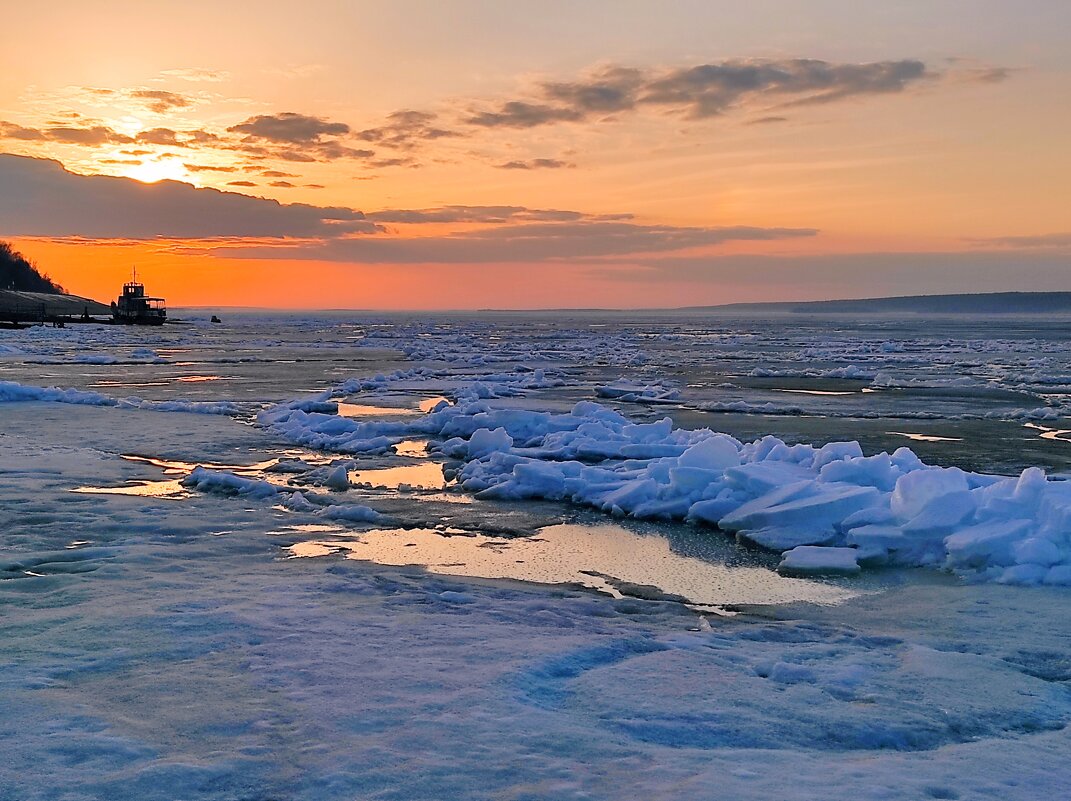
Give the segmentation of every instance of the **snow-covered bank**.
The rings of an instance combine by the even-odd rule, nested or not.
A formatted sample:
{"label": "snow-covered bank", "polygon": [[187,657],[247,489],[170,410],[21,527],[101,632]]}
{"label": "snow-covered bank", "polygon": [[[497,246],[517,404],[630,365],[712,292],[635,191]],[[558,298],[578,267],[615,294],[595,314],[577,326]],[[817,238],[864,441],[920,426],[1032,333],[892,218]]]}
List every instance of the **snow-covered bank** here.
{"label": "snow-covered bank", "polygon": [[[259,422],[296,444],[349,454],[385,452],[402,439],[424,435],[441,441],[432,447],[459,463],[454,471],[460,487],[483,498],[568,500],[621,516],[683,520],[719,527],[756,546],[785,553],[786,570],[851,571],[854,565],[939,566],[972,578],[1017,584],[1071,585],[1071,482],[1050,480],[1036,467],[1013,478],[926,465],[909,448],[867,456],[856,442],[790,446],[771,435],[747,444],[708,429],[675,429],[670,419],[636,424],[614,410],[586,401],[564,414],[495,407],[484,401],[470,400],[409,420],[354,421],[296,401],[261,413]],[[812,546],[829,547],[828,560],[823,560]],[[476,393],[460,391],[459,399]]]}

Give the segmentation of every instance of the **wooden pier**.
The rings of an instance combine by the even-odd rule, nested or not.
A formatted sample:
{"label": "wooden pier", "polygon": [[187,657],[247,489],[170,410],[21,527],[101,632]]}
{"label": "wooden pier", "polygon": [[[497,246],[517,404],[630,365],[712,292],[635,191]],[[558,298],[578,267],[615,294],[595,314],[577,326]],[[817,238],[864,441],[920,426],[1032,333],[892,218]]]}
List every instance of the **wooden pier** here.
{"label": "wooden pier", "polygon": [[61,324],[81,322],[111,322],[111,309],[106,305],[91,299],[73,295],[30,292],[10,290],[0,290],[0,326],[18,326],[40,324]]}

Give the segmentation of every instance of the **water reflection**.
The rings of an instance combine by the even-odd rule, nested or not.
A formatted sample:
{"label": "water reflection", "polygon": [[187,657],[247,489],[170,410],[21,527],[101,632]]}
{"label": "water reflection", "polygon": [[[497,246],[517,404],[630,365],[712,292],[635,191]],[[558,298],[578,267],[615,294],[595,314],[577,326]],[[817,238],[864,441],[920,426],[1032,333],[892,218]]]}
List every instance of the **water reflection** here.
{"label": "water reflection", "polygon": [[122,495],[174,500],[180,500],[190,497],[190,492],[181,484],[180,480],[165,480],[161,481],[138,481],[115,487],[81,486],[70,491],[77,493],[90,494]]}
{"label": "water reflection", "polygon": [[441,403],[444,403],[448,405],[453,405],[452,401],[444,396],[435,396],[422,400],[418,405],[418,407],[421,412],[428,413]]}
{"label": "water reflection", "polygon": [[913,441],[924,442],[956,442],[963,441],[963,438],[957,438],[934,435],[929,435],[920,433],[891,431],[886,433],[890,435],[901,436]]}
{"label": "water reflection", "polygon": [[854,391],[840,391],[822,390],[800,389],[775,388],[775,391],[790,393],[803,394],[821,396],[845,396],[859,394]]}
{"label": "water reflection", "polygon": [[1055,441],[1071,442],[1071,438],[1067,435],[1071,435],[1071,429],[1058,429],[1044,426],[1039,424],[1027,423],[1025,427],[1040,431],[1040,438]]}
{"label": "water reflection", "polygon": [[351,471],[349,475],[351,484],[366,484],[375,488],[398,489],[404,486],[416,489],[443,489],[447,483],[440,464],[433,462],[423,462],[417,464],[386,468]]}
{"label": "water reflection", "polygon": [[451,400],[443,396],[435,396],[422,399],[417,403],[417,408],[368,404],[337,402],[337,415],[347,417],[370,417],[411,416],[431,411],[442,402],[452,406]]}
{"label": "water reflection", "polygon": [[339,402],[337,406],[337,415],[345,417],[378,417],[414,415],[418,414],[417,410],[408,408],[370,405]]}
{"label": "water reflection", "polygon": [[122,454],[120,458],[129,461],[149,464],[162,469],[167,475],[180,474],[185,475],[191,472],[195,467],[200,466],[208,469],[229,471],[239,475],[250,476],[274,466],[280,462],[275,458],[247,465],[242,465],[199,461],[191,462],[179,460],[171,460],[158,457],[150,457],[131,454]]}
{"label": "water reflection", "polygon": [[91,383],[91,386],[98,387],[144,387],[167,386],[168,381],[145,381],[141,382],[131,381],[102,380]]}
{"label": "water reflection", "polygon": [[394,450],[397,455],[411,457],[426,457],[428,454],[428,443],[424,440],[405,440],[394,445]]}
{"label": "water reflection", "polygon": [[549,584],[577,584],[617,597],[635,597],[653,600],[674,600],[704,607],[741,604],[769,604],[795,602],[836,603],[856,594],[840,586],[812,580],[781,577],[767,568],[710,561],[674,551],[666,537],[640,534],[616,525],[592,525],[561,524],[541,529],[537,536],[511,538],[472,533],[457,533],[426,529],[380,529],[346,537],[299,542],[289,548],[291,557],[320,557],[339,552],[348,558],[390,565],[419,565],[434,573],[485,578],[509,579]]}

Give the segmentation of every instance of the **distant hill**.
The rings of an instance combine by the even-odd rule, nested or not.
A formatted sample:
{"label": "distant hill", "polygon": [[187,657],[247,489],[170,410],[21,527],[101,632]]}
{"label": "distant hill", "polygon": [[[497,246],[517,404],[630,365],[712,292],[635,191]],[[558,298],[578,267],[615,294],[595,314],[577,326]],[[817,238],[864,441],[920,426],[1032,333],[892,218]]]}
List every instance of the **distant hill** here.
{"label": "distant hill", "polygon": [[1004,292],[998,293],[930,295],[823,301],[732,304],[704,308],[712,310],[828,314],[892,313],[943,314],[1071,314],[1071,292]]}
{"label": "distant hill", "polygon": [[11,290],[59,294],[64,292],[63,288],[54,282],[46,275],[42,273],[34,263],[27,259],[7,242],[0,242],[0,290]]}

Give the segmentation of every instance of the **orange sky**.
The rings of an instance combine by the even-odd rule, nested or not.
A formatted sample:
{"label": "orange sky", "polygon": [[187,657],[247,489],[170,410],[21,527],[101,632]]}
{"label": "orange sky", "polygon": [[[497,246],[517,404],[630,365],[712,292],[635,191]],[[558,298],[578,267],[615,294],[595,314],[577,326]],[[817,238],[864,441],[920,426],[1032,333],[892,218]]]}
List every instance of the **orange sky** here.
{"label": "orange sky", "polygon": [[[0,152],[60,162],[0,161],[0,233],[72,291],[109,300],[135,263],[152,291],[179,305],[244,305],[316,308],[628,307],[1001,289],[1071,289],[1071,162],[1065,145],[1071,129],[1071,59],[1064,41],[1071,13],[1062,3],[946,3],[757,2],[745,8],[706,2],[513,3],[501,8],[474,0],[445,6],[429,2],[310,4],[299,19],[287,3],[234,6],[54,3],[7,14],[9,69],[0,74]],[[146,193],[135,185],[163,179],[186,183]],[[124,177],[118,182],[92,181],[93,174]]]}

